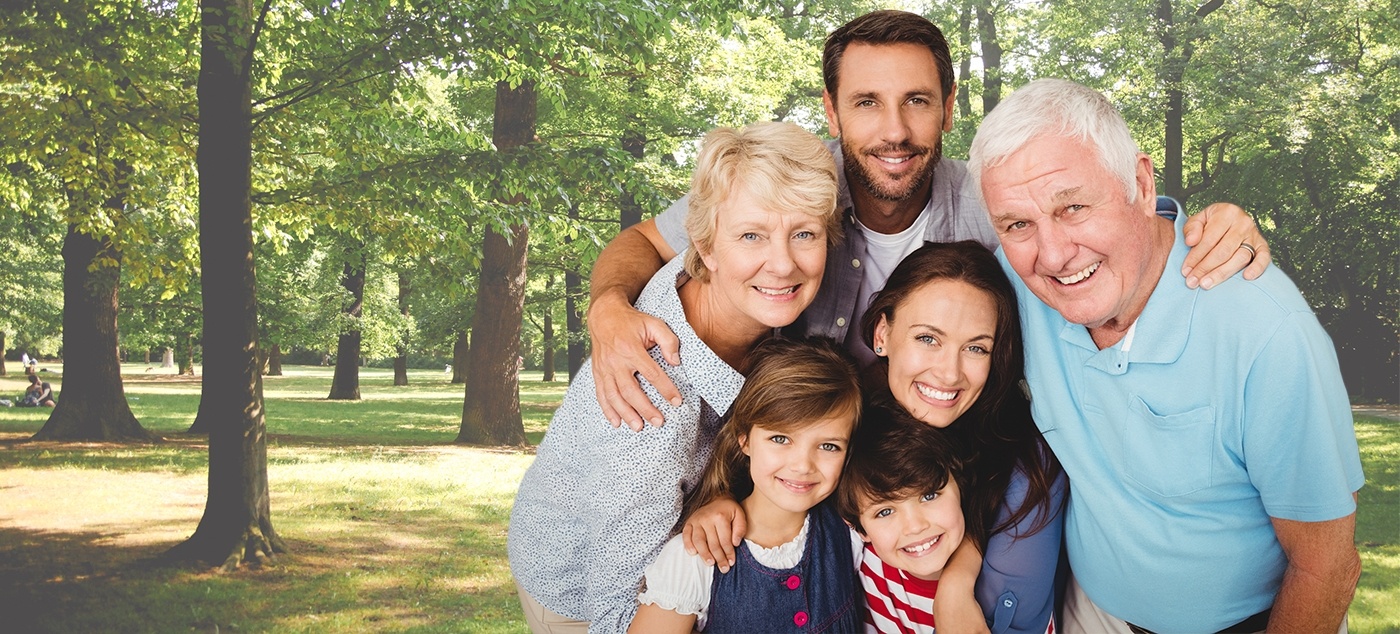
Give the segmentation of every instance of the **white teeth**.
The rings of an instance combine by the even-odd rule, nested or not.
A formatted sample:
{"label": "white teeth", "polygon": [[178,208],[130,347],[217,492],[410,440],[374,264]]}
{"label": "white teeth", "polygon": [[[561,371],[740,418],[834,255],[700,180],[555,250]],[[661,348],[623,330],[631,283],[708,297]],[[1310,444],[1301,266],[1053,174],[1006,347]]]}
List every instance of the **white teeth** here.
{"label": "white teeth", "polygon": [[876,156],[877,159],[883,162],[894,164],[899,164],[908,161],[912,157],[890,157]]}
{"label": "white teeth", "polygon": [[920,384],[916,384],[916,387],[920,393],[927,397],[944,401],[951,401],[958,395],[958,391],[942,391]]}
{"label": "white teeth", "polygon": [[1101,261],[1098,261],[1076,274],[1066,277],[1055,277],[1061,284],[1070,285],[1077,283],[1087,278],[1093,274],[1102,263]]}
{"label": "white teeth", "polygon": [[779,289],[773,289],[755,286],[754,288],[763,294],[776,296],[790,294],[795,292],[798,286],[792,286]]}
{"label": "white teeth", "polygon": [[902,550],[915,554],[921,553],[937,545],[941,540],[941,534],[939,537],[927,542],[907,547]]}
{"label": "white teeth", "polygon": [[779,478],[780,481],[789,487],[797,490],[804,491],[812,487],[813,485],[809,483],[800,483]]}

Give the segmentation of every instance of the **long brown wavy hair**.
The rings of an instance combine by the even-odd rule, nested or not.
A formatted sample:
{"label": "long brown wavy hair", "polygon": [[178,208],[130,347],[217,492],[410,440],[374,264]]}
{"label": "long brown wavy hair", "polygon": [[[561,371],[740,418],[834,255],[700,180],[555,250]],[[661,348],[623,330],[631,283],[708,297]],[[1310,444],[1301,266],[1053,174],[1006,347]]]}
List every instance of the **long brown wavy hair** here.
{"label": "long brown wavy hair", "polygon": [[[928,244],[907,256],[892,272],[883,290],[875,295],[863,319],[861,333],[867,346],[873,346],[874,332],[882,316],[892,321],[897,310],[915,290],[934,281],[961,281],[990,295],[998,311],[989,378],[978,400],[947,429],[964,448],[963,458],[970,467],[971,484],[964,493],[969,534],[986,537],[1012,528],[1038,507],[1043,509],[1040,520],[1017,538],[1038,532],[1059,509],[1052,509],[1051,489],[1062,468],[1034,424],[1027,399],[1020,387],[1024,377],[1024,357],[1018,308],[1014,289],[995,256],[975,240],[944,244]],[[996,521],[1013,473],[1018,469],[1025,471],[1029,486],[1023,503],[1000,522]],[[888,391],[888,360],[880,356],[866,377],[866,390],[876,399]]]}

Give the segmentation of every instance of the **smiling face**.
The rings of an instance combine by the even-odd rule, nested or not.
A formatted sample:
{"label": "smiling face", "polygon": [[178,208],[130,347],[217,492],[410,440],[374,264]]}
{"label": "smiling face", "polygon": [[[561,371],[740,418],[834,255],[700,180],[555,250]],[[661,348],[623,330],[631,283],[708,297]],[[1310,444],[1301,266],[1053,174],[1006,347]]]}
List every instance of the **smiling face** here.
{"label": "smiling face", "polygon": [[882,561],[921,579],[930,580],[938,579],[949,558],[963,540],[965,528],[964,517],[960,504],[960,491],[955,481],[950,480],[940,491],[927,493],[916,493],[885,502],[872,502],[866,500],[861,509],[862,539],[870,544]]}
{"label": "smiling face", "polygon": [[888,360],[888,383],[894,398],[915,418],[934,427],[947,427],[975,403],[987,382],[990,371],[998,315],[994,300],[990,294],[959,280],[939,279],[927,283],[909,293],[894,309],[892,319],[882,317],[874,332],[874,344]]}
{"label": "smiling face", "polygon": [[759,331],[790,325],[812,301],[822,280],[826,256],[827,236],[823,218],[798,211],[769,209],[762,206],[743,188],[739,186],[717,212],[714,239],[709,252],[700,255],[710,274],[707,288],[710,306],[719,322],[747,330]]}
{"label": "smiling face", "polygon": [[1126,329],[1140,314],[1155,287],[1171,245],[1173,231],[1169,222],[1155,215],[1155,189],[1150,158],[1140,153],[1136,164],[1136,200],[1130,204],[1123,183],[1098,162],[1096,151],[1079,140],[1056,136],[1041,136],[1030,141],[1000,164],[984,171],[981,184],[987,207],[1008,261],[1034,294],[1072,323],[1098,328]]}
{"label": "smiling face", "polygon": [[874,45],[855,41],[845,49],[838,72],[837,94],[824,93],[824,102],[831,134],[840,138],[848,181],[881,201],[902,201],[927,192],[933,171],[941,155],[941,133],[951,130],[955,90],[943,96],[933,54],[927,47],[905,43]]}
{"label": "smiling face", "polygon": [[749,435],[739,437],[742,452],[749,457],[750,474],[754,485],[753,495],[745,503],[760,503],[790,513],[804,513],[829,496],[836,489],[845,462],[854,421],[851,414],[841,414],[802,425],[788,432],[778,432],[755,425]]}

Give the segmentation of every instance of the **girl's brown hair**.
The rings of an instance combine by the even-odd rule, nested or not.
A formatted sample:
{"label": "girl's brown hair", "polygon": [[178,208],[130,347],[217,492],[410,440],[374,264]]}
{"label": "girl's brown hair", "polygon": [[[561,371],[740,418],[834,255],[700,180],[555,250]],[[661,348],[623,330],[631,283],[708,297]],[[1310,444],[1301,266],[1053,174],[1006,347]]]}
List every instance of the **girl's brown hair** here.
{"label": "girl's brown hair", "polygon": [[848,353],[832,340],[824,338],[798,339],[773,338],[761,343],[751,352],[752,368],[731,409],[729,418],[717,435],[714,451],[698,486],[687,497],[682,523],[694,510],[724,496],[740,500],[751,494],[753,486],[748,467],[748,457],[741,449],[740,438],[749,436],[755,426],[778,432],[790,431],[810,423],[838,416],[849,417],[854,427],[861,414],[861,393],[856,365]]}

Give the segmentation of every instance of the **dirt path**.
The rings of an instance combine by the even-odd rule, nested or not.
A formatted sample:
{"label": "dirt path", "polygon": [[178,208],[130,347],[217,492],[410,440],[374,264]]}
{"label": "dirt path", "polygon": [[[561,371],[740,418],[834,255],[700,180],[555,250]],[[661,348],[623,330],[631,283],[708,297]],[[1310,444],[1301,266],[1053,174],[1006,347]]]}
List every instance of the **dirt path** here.
{"label": "dirt path", "polygon": [[1354,405],[1352,408],[1353,413],[1384,418],[1392,420],[1400,421],[1400,405]]}

